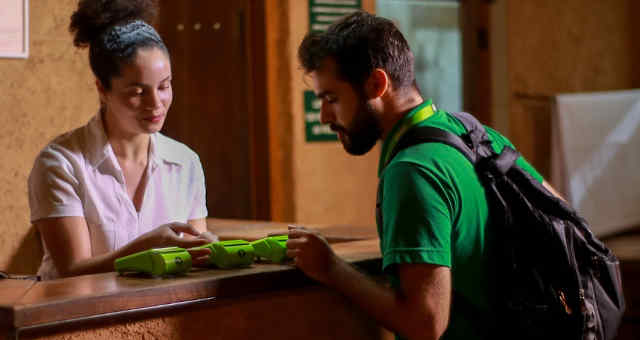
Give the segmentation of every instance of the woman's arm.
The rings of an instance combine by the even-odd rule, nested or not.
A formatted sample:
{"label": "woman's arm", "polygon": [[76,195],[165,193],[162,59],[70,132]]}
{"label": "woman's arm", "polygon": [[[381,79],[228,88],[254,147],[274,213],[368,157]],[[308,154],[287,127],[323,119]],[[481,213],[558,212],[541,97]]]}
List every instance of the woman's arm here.
{"label": "woman's arm", "polygon": [[[93,256],[92,253],[90,236],[86,220],[82,217],[59,217],[55,218],[46,218],[33,222],[40,232],[59,274],[63,277],[113,271],[115,259],[141,251],[156,247],[176,246],[184,248],[189,248],[209,243],[207,239],[200,237],[200,232],[190,225],[182,223],[171,223],[160,226],[151,231],[141,235],[123,247],[104,254]],[[194,258],[198,258],[209,253],[208,248],[197,251],[189,251]],[[190,234],[195,237],[180,238],[180,233]]]}

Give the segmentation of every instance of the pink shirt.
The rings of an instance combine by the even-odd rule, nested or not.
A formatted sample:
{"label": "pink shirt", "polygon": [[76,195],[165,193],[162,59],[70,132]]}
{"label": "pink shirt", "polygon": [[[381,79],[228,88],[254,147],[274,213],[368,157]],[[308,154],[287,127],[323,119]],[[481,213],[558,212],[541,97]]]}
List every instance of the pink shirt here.
{"label": "pink shirt", "polygon": [[[152,134],[149,152],[149,162],[147,168],[147,184],[141,208],[138,212],[128,195],[122,171],[105,134],[100,113],[86,125],[58,137],[45,147],[36,159],[28,180],[31,221],[52,217],[83,216],[89,228],[93,256],[102,254],[118,249],[140,235],[168,222],[186,222],[192,219],[199,219],[207,216],[204,174],[198,155],[186,146],[159,133]],[[44,256],[38,274],[47,279],[59,277],[44,240]]]}

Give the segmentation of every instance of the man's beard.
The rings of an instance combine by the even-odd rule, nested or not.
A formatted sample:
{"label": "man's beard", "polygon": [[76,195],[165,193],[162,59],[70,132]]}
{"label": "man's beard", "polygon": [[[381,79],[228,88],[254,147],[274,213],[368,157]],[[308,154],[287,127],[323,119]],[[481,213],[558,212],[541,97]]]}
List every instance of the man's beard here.
{"label": "man's beard", "polygon": [[[355,115],[350,128],[336,128],[343,133],[342,143],[345,150],[352,155],[362,155],[371,150],[381,136],[382,132],[379,122],[376,119],[376,111],[363,99]],[[333,128],[336,129],[335,125]]]}

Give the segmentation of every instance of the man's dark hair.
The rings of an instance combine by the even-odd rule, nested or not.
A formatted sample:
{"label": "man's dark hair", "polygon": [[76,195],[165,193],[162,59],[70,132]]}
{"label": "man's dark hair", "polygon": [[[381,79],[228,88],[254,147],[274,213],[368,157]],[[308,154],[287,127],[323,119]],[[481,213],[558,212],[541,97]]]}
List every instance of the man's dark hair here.
{"label": "man's dark hair", "polygon": [[387,19],[373,15],[363,11],[358,11],[331,25],[326,32],[311,32],[306,35],[298,50],[299,61],[307,73],[319,69],[326,58],[331,57],[335,59],[338,69],[338,77],[348,82],[356,89],[361,89],[365,82],[376,68],[384,69],[390,77],[394,88],[400,89],[415,85],[414,62],[414,57],[405,38],[393,22]]}

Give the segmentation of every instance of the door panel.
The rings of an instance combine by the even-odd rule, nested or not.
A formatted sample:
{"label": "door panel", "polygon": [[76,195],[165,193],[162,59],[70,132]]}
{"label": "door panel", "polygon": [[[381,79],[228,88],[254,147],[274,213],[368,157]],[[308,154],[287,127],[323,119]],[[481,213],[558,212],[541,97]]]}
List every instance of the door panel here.
{"label": "door panel", "polygon": [[165,0],[160,2],[160,14],[157,26],[170,51],[172,60],[174,100],[162,132],[188,145],[198,153],[204,168],[207,188],[207,204],[210,216],[229,218],[257,218],[255,179],[251,168],[256,166],[253,159],[255,152],[253,143],[260,145],[263,141],[255,140],[251,134],[253,130],[250,126],[255,105],[248,80],[253,78],[250,73],[248,49],[248,26],[249,0],[239,1],[175,1]]}

